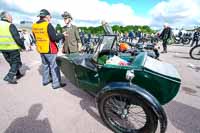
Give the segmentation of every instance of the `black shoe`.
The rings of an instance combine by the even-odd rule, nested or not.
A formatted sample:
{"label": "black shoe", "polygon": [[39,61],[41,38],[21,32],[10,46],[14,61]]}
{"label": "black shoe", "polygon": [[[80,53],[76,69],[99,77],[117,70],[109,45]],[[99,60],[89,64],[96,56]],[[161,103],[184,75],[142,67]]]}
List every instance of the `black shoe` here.
{"label": "black shoe", "polygon": [[58,86],[53,87],[53,89],[56,89],[61,88],[66,86],[66,83],[60,83],[60,85]]}
{"label": "black shoe", "polygon": [[167,53],[167,51],[163,51],[160,53]]}
{"label": "black shoe", "polygon": [[4,80],[5,81],[9,81],[10,78],[8,76],[4,77],[3,81]]}
{"label": "black shoe", "polygon": [[16,75],[16,79],[19,79],[23,77],[25,75],[21,74],[18,74],[20,75]]}
{"label": "black shoe", "polygon": [[43,82],[43,86],[45,86],[52,82],[52,80],[48,81],[50,82],[44,83]]}
{"label": "black shoe", "polygon": [[66,83],[60,83],[60,87],[65,87],[66,85]]}
{"label": "black shoe", "polygon": [[13,84],[17,84],[17,81],[14,79],[10,80],[9,78],[8,83]]}

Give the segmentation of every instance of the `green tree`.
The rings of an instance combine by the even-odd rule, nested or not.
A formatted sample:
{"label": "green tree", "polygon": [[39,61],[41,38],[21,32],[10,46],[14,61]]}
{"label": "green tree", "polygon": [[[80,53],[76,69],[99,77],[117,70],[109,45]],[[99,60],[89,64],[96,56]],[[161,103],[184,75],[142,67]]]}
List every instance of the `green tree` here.
{"label": "green tree", "polygon": [[[140,28],[141,32],[151,34],[151,33],[155,33],[155,31],[150,28],[150,27],[146,25],[142,26],[135,25],[133,26],[134,25],[129,25],[124,27],[124,26],[117,25],[113,25],[112,28],[114,32],[123,32],[121,33],[130,32],[130,31],[137,32]],[[97,34],[95,35],[100,35],[104,33],[103,31],[103,27],[102,26],[98,26],[96,27],[79,27],[80,29],[86,33]]]}

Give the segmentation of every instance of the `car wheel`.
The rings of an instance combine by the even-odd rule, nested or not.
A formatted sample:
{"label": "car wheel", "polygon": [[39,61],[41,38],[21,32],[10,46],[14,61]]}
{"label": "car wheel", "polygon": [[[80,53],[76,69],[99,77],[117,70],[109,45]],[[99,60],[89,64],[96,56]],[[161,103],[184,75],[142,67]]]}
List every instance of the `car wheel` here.
{"label": "car wheel", "polygon": [[152,108],[145,101],[141,96],[135,95],[125,92],[119,92],[115,91],[113,92],[107,92],[101,96],[101,98],[98,103],[98,109],[102,119],[109,128],[115,132],[120,133],[153,133],[157,130],[158,119]]}

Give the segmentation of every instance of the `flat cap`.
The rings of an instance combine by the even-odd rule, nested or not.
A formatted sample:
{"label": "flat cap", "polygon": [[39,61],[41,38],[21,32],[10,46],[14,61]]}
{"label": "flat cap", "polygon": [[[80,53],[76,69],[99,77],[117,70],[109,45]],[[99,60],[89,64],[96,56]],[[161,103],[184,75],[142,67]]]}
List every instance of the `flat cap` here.
{"label": "flat cap", "polygon": [[71,18],[72,20],[72,17],[70,13],[66,11],[61,15],[63,18]]}

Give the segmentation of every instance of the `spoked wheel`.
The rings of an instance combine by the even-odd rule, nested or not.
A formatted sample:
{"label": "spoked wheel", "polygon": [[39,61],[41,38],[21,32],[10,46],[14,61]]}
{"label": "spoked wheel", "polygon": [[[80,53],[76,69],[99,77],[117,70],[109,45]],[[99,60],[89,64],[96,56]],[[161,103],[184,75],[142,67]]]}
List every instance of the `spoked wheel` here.
{"label": "spoked wheel", "polygon": [[190,40],[188,39],[184,39],[183,41],[183,45],[186,45],[190,43]]}
{"label": "spoked wheel", "polygon": [[115,132],[120,133],[152,133],[156,132],[158,121],[157,117],[150,106],[146,103],[142,97],[131,95],[125,92],[111,92],[104,94],[104,96],[99,101],[98,106],[99,112],[103,120],[108,127]]}
{"label": "spoked wheel", "polygon": [[192,58],[198,60],[200,60],[200,45],[197,45],[192,48],[191,49],[189,53],[191,57]]}

